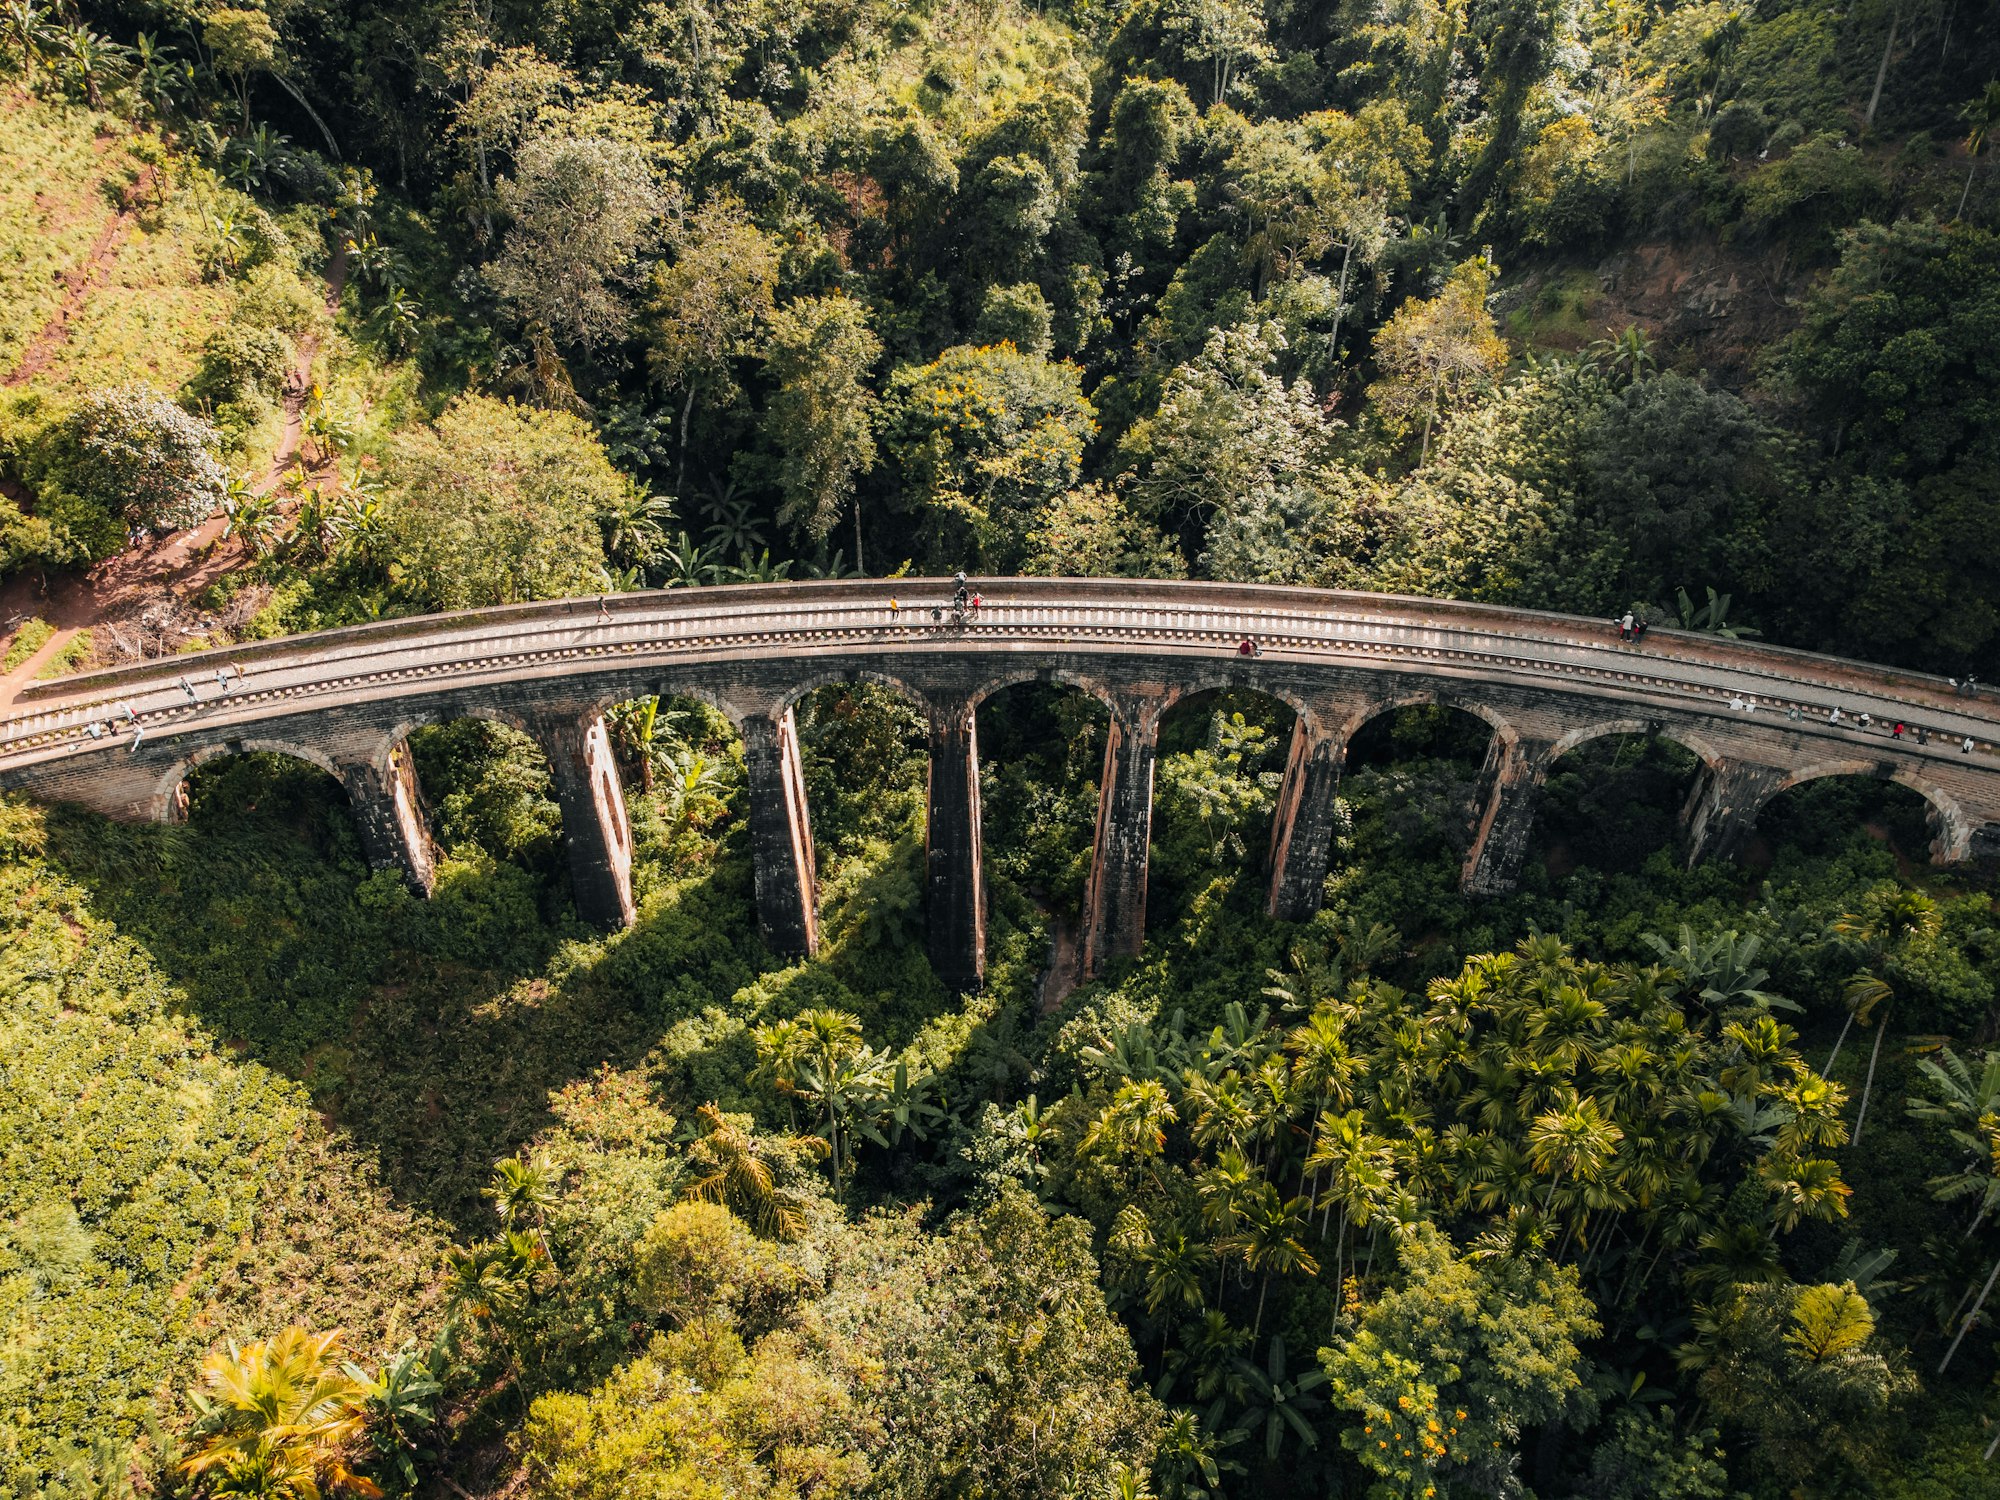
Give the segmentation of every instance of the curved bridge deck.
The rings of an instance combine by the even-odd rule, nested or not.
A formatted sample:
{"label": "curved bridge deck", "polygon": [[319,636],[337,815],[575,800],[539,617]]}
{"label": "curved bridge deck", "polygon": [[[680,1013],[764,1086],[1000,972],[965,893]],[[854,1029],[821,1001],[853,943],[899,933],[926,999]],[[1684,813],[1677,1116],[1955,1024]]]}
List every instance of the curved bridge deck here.
{"label": "curved bridge deck", "polygon": [[1657,629],[1632,645],[1605,622],[1442,601],[1288,588],[1146,581],[1006,578],[975,581],[983,606],[963,625],[953,624],[949,582],[912,579],[738,586],[610,596],[400,620],[191,655],[32,686],[0,721],[0,783],[124,817],[172,817],[186,769],[209,754],[280,748],[326,766],[346,784],[372,855],[428,885],[430,852],[402,739],[418,725],[475,714],[534,732],[551,754],[583,910],[608,923],[630,918],[628,833],[600,713],[614,702],[659,691],[707,698],[744,729],[761,915],[776,947],[813,945],[811,834],[791,731],[791,705],[823,683],[868,677],[898,686],[920,703],[932,724],[931,919],[933,955],[950,982],[977,983],[983,945],[974,710],[991,693],[1020,680],[1068,681],[1101,697],[1113,714],[1084,942],[1086,968],[1136,947],[1142,926],[1154,738],[1162,712],[1187,694],[1228,684],[1263,691],[1292,705],[1299,718],[1273,838],[1272,910],[1296,917],[1318,902],[1344,745],[1368,718],[1404,703],[1447,702],[1492,724],[1485,807],[1465,869],[1468,889],[1498,890],[1514,876],[1546,770],[1566,749],[1603,734],[1648,731],[1688,745],[1706,768],[1684,817],[1691,857],[1728,852],[1772,794],[1819,775],[1860,774],[1905,782],[1930,800],[1937,859],[2000,849],[2000,704],[1958,695],[1941,679],[1786,649]]}

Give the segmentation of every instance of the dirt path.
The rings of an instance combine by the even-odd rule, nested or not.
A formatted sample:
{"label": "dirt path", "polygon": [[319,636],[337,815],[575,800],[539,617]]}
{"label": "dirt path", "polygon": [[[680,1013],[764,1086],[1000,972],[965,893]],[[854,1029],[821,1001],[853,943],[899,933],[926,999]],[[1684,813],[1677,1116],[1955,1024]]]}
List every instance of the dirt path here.
{"label": "dirt path", "polygon": [[[138,615],[153,603],[171,606],[198,596],[216,580],[250,560],[249,548],[240,542],[220,543],[225,518],[217,514],[191,529],[156,537],[102,561],[84,573],[51,581],[31,575],[17,576],[0,589],[0,633],[38,616],[57,627],[55,634],[26,662],[0,680],[0,709],[12,704],[48,658],[60,650],[82,629]],[[272,459],[252,484],[261,495],[274,491],[303,439],[303,415],[320,341],[312,336],[302,340],[284,388],[284,425]],[[65,337],[66,323],[95,279],[95,271],[74,283],[63,314],[51,321],[7,385],[29,377],[21,372],[39,351],[44,366]],[[344,242],[328,260],[326,306],[330,317],[336,312],[348,270]],[[110,257],[109,227],[91,257],[101,265]],[[17,501],[26,498],[10,485],[6,492]]]}
{"label": "dirt path", "polygon": [[117,253],[118,247],[135,219],[140,205],[155,180],[156,168],[148,164],[137,179],[123,191],[121,208],[105,223],[84,259],[64,275],[65,293],[60,307],[37,333],[13,371],[0,381],[0,387],[16,387],[44,371],[67,340],[71,321],[81,309]]}
{"label": "dirt path", "polygon": [[[312,367],[320,346],[317,335],[309,335],[300,342],[293,366],[287,377],[283,390],[284,425],[271,462],[252,484],[259,494],[268,494],[278,486],[285,467],[299,450],[303,440],[303,420],[305,403],[312,384]],[[344,239],[335,248],[327,264],[325,308],[329,319],[336,314],[347,276],[349,260]]]}

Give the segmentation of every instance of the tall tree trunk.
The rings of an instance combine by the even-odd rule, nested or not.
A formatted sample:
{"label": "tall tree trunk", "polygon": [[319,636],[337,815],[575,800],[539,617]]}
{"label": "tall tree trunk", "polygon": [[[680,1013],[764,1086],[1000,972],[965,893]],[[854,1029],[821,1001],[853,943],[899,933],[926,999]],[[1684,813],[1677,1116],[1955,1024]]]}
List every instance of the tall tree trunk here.
{"label": "tall tree trunk", "polygon": [[1961,1322],[1957,1333],[1939,1365],[1938,1372],[1941,1376],[1949,1364],[1966,1333],[1971,1328],[1992,1290],[1996,1280],[2000,1278],[2000,1259],[1996,1261],[1981,1291],[1977,1300]]}
{"label": "tall tree trunk", "polygon": [[328,125],[313,108],[298,88],[281,73],[273,72],[269,76],[287,92],[307,115],[319,130],[335,160],[342,159],[337,143]]}
{"label": "tall tree trunk", "polygon": [[1851,1008],[1837,1039],[1835,1046],[1825,1067],[1821,1071],[1822,1077],[1828,1077],[1839,1052],[1844,1044],[1845,1039],[1854,1021],[1854,1012]]}
{"label": "tall tree trunk", "polygon": [[1900,9],[1892,10],[1891,23],[1865,115],[1864,130],[1872,128],[1882,95],[1900,21]]}
{"label": "tall tree trunk", "polygon": [[1969,195],[1977,165],[1977,157],[1970,157],[1968,173],[1961,196],[1960,202],[1954,214],[1954,222],[1962,218]]}
{"label": "tall tree trunk", "polygon": [[1261,1330],[1261,1321],[1271,1277],[1268,1271],[1263,1276],[1255,1317],[1253,1321],[1253,1341]]}
{"label": "tall tree trunk", "polygon": [[1857,1146],[1860,1142],[1873,1079],[1883,1040],[1886,1033],[1889,1013],[1886,1007],[1878,1026],[1878,1034],[1872,1051],[1856,1122],[1851,1141]]}
{"label": "tall tree trunk", "polygon": [[678,448],[677,471],[675,489],[677,495],[682,491],[684,483],[686,450],[691,414],[696,392],[696,383],[691,380],[688,390],[681,417]]}
{"label": "tall tree trunk", "polygon": [[863,555],[861,508],[860,498],[857,493],[853,500],[854,512],[854,536],[856,553],[855,566],[857,573],[865,576],[866,571]]}
{"label": "tall tree trunk", "polygon": [[1351,234],[1344,249],[1336,296],[1336,303],[1329,343],[1329,357],[1338,360],[1338,338],[1345,311],[1345,300],[1353,250],[1353,237]]}

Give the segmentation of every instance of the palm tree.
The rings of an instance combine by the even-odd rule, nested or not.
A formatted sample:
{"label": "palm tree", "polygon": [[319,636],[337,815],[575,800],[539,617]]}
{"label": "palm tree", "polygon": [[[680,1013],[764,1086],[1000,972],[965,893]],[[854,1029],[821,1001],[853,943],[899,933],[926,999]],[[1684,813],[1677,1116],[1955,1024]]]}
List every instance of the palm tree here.
{"label": "palm tree", "polygon": [[1243,1437],[1241,1428],[1213,1436],[1204,1431],[1200,1416],[1184,1408],[1173,1413],[1160,1439],[1154,1477],[1162,1500],[1222,1500],[1221,1477],[1224,1472],[1239,1474],[1247,1472],[1241,1464],[1219,1456],[1221,1450]]}
{"label": "palm tree", "polygon": [[1969,127],[1964,143],[1968,161],[1968,174],[1959,204],[1954,215],[1954,221],[1962,217],[1977,168],[1977,159],[1983,151],[1995,129],[2000,127],[2000,80],[1988,84],[1982,94],[1965,105],[1959,116]]}
{"label": "palm tree", "polygon": [[1829,1220],[1847,1215],[1846,1200],[1853,1191],[1839,1178],[1837,1163],[1824,1159],[1802,1160],[1783,1150],[1768,1155],[1759,1165],[1758,1174],[1775,1198],[1774,1221],[1780,1231],[1788,1232],[1807,1217]]}
{"label": "palm tree", "polygon": [[447,1308],[454,1317],[461,1312],[479,1324],[497,1323],[524,1303],[529,1289],[514,1277],[512,1264],[491,1242],[470,1247],[448,1247],[443,1256],[444,1279]]}
{"label": "palm tree", "polygon": [[1201,1173],[1195,1180],[1196,1199],[1201,1225],[1214,1239],[1217,1251],[1218,1273],[1217,1302],[1221,1300],[1228,1269],[1226,1249],[1238,1233],[1249,1196],[1261,1182],[1239,1149],[1231,1145],[1218,1154],[1215,1164]]}
{"label": "palm tree", "polygon": [[1248,1268],[1261,1273],[1262,1279],[1252,1331],[1253,1338],[1258,1334],[1272,1275],[1318,1275],[1318,1261],[1305,1249],[1301,1237],[1305,1230],[1302,1199],[1282,1200],[1276,1188],[1263,1180],[1243,1203],[1239,1232],[1225,1239],[1219,1247],[1239,1254]]}
{"label": "palm tree", "polygon": [[[1891,967],[1909,943],[1936,933],[1939,922],[1934,901],[1920,891],[1900,890],[1873,917],[1846,913],[1833,925],[1837,936],[1859,943],[1865,955],[1865,967],[1850,978],[1844,990],[1851,1020],[1860,1019],[1865,1025],[1878,1007],[1882,1011],[1852,1135],[1853,1143],[1860,1144],[1869,1097],[1895,991],[1882,971]],[[1841,1045],[1836,1041],[1835,1057]]]}
{"label": "palm tree", "polygon": [[789,1081],[779,1074],[779,1086],[813,1102],[824,1114],[834,1190],[839,1191],[843,1163],[852,1153],[842,1148],[857,1126],[880,1139],[869,1120],[874,1105],[892,1086],[890,1061],[863,1043],[859,1020],[846,1012],[817,1007],[795,1018],[802,1033],[796,1040],[797,1057],[790,1065]]}
{"label": "palm tree", "polygon": [[539,1233],[547,1210],[557,1203],[547,1157],[538,1157],[527,1163],[516,1157],[496,1161],[488,1186],[481,1192],[496,1208],[504,1230],[532,1228]]}
{"label": "palm tree", "polygon": [[1928,1184],[1934,1196],[1942,1201],[1977,1196],[1977,1209],[1965,1233],[1968,1239],[2000,1201],[2000,1052],[1989,1052],[1983,1056],[1983,1070],[1976,1078],[1967,1063],[1947,1047],[1940,1049],[1941,1062],[1924,1058],[1918,1066],[1932,1097],[1926,1101],[1910,1100],[1907,1111],[1911,1117],[1946,1124],[1951,1137],[1968,1152],[1957,1170],[1930,1178]]}
{"label": "palm tree", "polygon": [[1536,1170],[1551,1178],[1542,1208],[1545,1214],[1553,1204],[1558,1187],[1565,1177],[1588,1183],[1595,1181],[1612,1157],[1624,1132],[1604,1115],[1596,1098],[1585,1097],[1538,1116],[1528,1130],[1528,1149]]}
{"label": "palm tree", "polygon": [[1163,1083],[1155,1079],[1125,1081],[1087,1129],[1077,1149],[1083,1154],[1101,1154],[1117,1162],[1136,1160],[1143,1163],[1158,1185],[1157,1164],[1166,1144],[1166,1128],[1179,1118]]}
{"label": "palm tree", "polygon": [[817,1137],[768,1139],[749,1132],[710,1101],[696,1110],[702,1132],[689,1155],[695,1173],[684,1190],[684,1198],[723,1205],[761,1233],[784,1240],[796,1239],[806,1228],[801,1199],[779,1187],[773,1163],[785,1152],[823,1153],[827,1148]]}
{"label": "palm tree", "polygon": [[1325,1170],[1331,1175],[1325,1192],[1322,1230],[1336,1203],[1339,1208],[1339,1225],[1333,1237],[1335,1252],[1335,1327],[1338,1321],[1345,1280],[1346,1241],[1350,1225],[1368,1226],[1394,1188],[1393,1154],[1387,1141],[1368,1132],[1361,1110],[1351,1110],[1326,1122],[1308,1164],[1316,1171]]}
{"label": "palm tree", "polygon": [[296,1326],[241,1350],[233,1343],[203,1362],[204,1389],[189,1392],[197,1413],[193,1453],[180,1467],[190,1477],[207,1480],[218,1492],[269,1497],[273,1500],[318,1500],[329,1494],[380,1495],[379,1487],[349,1468],[344,1454],[364,1431],[366,1388],[340,1369],[338,1330],[316,1335]]}
{"label": "palm tree", "polygon": [[[1314,1121],[1308,1140],[1308,1153],[1300,1172],[1302,1189],[1319,1142],[1324,1117],[1329,1108],[1345,1111],[1352,1105],[1356,1078],[1365,1071],[1365,1060],[1357,1063],[1346,1042],[1347,1013],[1333,1002],[1323,1002],[1285,1038],[1286,1050],[1292,1055],[1293,1084],[1300,1093],[1314,1101]],[[1317,1184],[1311,1196],[1316,1207]]]}
{"label": "palm tree", "polygon": [[1227,1069],[1214,1079],[1192,1071],[1186,1082],[1184,1105],[1191,1118],[1191,1136],[1196,1147],[1204,1151],[1229,1149],[1242,1151],[1252,1136],[1255,1122],[1252,1102],[1246,1097],[1241,1075],[1235,1069]]}

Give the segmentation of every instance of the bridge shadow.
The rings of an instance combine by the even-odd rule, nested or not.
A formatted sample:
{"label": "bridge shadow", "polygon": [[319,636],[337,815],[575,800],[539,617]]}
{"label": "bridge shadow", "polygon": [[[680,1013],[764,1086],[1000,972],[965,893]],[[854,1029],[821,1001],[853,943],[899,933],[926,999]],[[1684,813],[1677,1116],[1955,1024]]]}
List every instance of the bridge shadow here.
{"label": "bridge shadow", "polygon": [[422,902],[393,874],[367,871],[340,790],[330,776],[281,756],[244,756],[201,768],[191,789],[189,822],[181,826],[113,824],[71,808],[51,814],[49,861],[159,964],[186,996],[186,1015],[242,1057],[300,1081],[328,1121],[375,1161],[383,1183],[401,1202],[438,1215],[459,1235],[490,1233],[491,1214],[478,1195],[494,1160],[513,1152],[547,1122],[550,1092],[601,1067],[643,1067],[677,1025],[733,997],[775,964],[756,937],[748,852],[733,838],[701,876],[657,884],[633,929],[607,944],[580,926],[561,903],[550,917],[533,874],[474,845],[444,860],[437,900]]}

